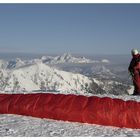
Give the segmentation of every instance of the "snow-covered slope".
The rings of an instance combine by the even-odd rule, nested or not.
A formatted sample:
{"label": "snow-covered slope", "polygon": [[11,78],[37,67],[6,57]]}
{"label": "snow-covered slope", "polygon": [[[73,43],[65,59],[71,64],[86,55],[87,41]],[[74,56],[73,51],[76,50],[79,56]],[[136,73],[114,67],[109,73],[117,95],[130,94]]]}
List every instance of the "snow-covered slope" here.
{"label": "snow-covered slope", "polygon": [[107,137],[133,137],[140,136],[140,130],[136,129],[119,128],[115,127],[104,126],[91,124],[86,124],[74,122],[69,122],[59,121],[47,119],[42,119],[24,116],[16,115],[2,115],[1,113],[0,118],[0,137],[7,136],[11,136],[18,137],[22,136],[23,137],[75,137],[73,136],[82,137]]}
{"label": "snow-covered slope", "polygon": [[[91,70],[89,69],[94,76],[95,77],[88,75],[89,77],[83,76],[87,74],[83,74],[73,74],[78,72],[70,72],[70,65],[68,66],[66,65],[68,68],[67,72],[63,70],[59,70],[53,67],[51,67],[42,61],[42,59],[24,60],[18,58],[14,61],[15,60],[8,61],[1,60],[0,63],[0,92],[25,92],[50,91],[54,91],[68,93],[82,93],[89,92],[95,94],[123,94],[121,93],[126,94],[130,93],[127,86],[115,81],[116,80],[111,80],[111,78],[116,78],[116,75],[109,70],[106,66],[101,64],[101,65],[98,64],[91,67]],[[99,81],[98,83],[94,82],[98,80]],[[74,66],[71,68],[73,69],[76,67]],[[87,68],[84,70],[88,72]]]}
{"label": "snow-covered slope", "polygon": [[0,59],[0,69],[12,69],[17,68],[28,65],[29,64],[33,64],[35,60],[34,58],[34,60],[30,60],[26,61],[27,60],[22,60],[19,58],[15,58],[17,59],[5,60]]}
{"label": "snow-covered slope", "polygon": [[8,62],[4,60],[0,59],[0,69],[6,69],[8,64]]}
{"label": "snow-covered slope", "polygon": [[[22,60],[18,59],[10,61],[6,61],[2,60],[0,62],[0,92],[21,92],[23,91],[27,93],[34,91],[42,90],[41,92],[46,90],[51,91],[61,91],[61,93],[70,93],[79,94],[83,94],[87,96],[93,96],[93,94],[98,94],[97,96],[102,97],[106,97],[117,98],[125,100],[134,100],[140,101],[140,100],[137,96],[123,95],[122,97],[121,93],[128,89],[123,85],[124,90],[121,83],[112,81],[111,79],[106,80],[100,79],[106,77],[104,76],[114,77],[114,73],[105,67],[104,66],[95,68],[93,68],[93,72],[98,76],[100,75],[101,78],[93,78],[93,82],[88,77],[80,74],[75,74],[71,72],[67,72],[53,68],[45,64],[73,63],[90,63],[92,62],[81,58],[75,59],[68,55],[53,57],[49,56],[45,56],[40,59],[35,59],[27,61]],[[13,115],[4,115],[0,114],[0,136],[140,136],[140,131],[133,129],[128,129],[95,125],[59,121],[29,117]],[[87,89],[91,82],[92,82],[93,89],[94,92],[92,94],[86,93]],[[102,59],[101,62],[104,63],[109,63],[109,60]],[[132,92],[134,87],[131,87],[128,92]],[[112,93],[109,96],[108,93]],[[58,92],[55,93],[58,94]],[[127,92],[124,93],[127,94]]]}
{"label": "snow-covered slope", "polygon": [[[75,57],[70,54],[66,53],[61,56],[55,56],[57,57],[49,56],[42,56],[41,58],[37,58],[26,60],[21,59],[19,58],[8,61],[4,60],[0,60],[0,91],[3,92],[12,91],[16,92],[21,91],[27,92],[36,91],[57,91],[68,93],[68,92],[81,93],[89,92],[95,94],[112,94],[119,95],[126,94],[130,93],[129,87],[126,84],[126,78],[124,84],[122,84],[119,78],[119,75],[110,69],[110,64],[109,60],[105,59],[100,59],[95,61],[93,60],[88,59],[84,57]],[[92,79],[92,84],[90,84],[91,80],[88,78]],[[75,74],[73,73],[79,73],[82,75]],[[98,80],[99,82],[98,83],[94,82]],[[126,75],[126,76],[128,80],[128,76]],[[84,79],[89,79],[87,80],[82,80]],[[50,68],[51,70],[48,69]],[[115,70],[117,69],[116,67]]]}
{"label": "snow-covered slope", "polygon": [[16,68],[26,65],[26,63],[19,58],[16,58],[18,59],[8,61],[7,68],[8,69]]}
{"label": "snow-covered slope", "polygon": [[1,70],[0,72],[1,76],[0,81],[2,84],[0,85],[0,89],[2,92],[13,91],[17,92],[24,91],[31,91],[44,90],[59,91],[67,93],[67,92],[71,93],[72,92],[76,93],[79,92],[87,92],[86,88],[88,87],[91,82],[88,77],[85,76],[80,74],[76,74],[59,70],[56,69],[40,62],[37,63],[32,65],[29,65],[22,67],[10,70]]}

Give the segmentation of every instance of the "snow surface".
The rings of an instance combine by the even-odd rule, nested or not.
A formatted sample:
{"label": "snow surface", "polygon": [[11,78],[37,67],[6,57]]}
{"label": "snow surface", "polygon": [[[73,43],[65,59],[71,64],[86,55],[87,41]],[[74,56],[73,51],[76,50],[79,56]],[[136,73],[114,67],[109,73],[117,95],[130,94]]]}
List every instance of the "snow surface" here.
{"label": "snow surface", "polygon": [[[125,83],[118,83],[114,80],[119,76],[107,67],[110,64],[105,64],[110,61],[106,59],[98,60],[94,60],[88,59],[84,57],[74,57],[70,54],[66,53],[64,55],[58,56],[52,57],[54,56],[42,56],[41,58],[37,58],[29,60],[21,60],[20,58],[12,59],[8,61],[4,60],[0,60],[0,92],[23,92],[46,91],[58,91],[68,93],[81,93],[96,91],[98,88],[103,90],[98,90],[98,92],[106,93],[109,94],[113,92],[111,91],[115,92],[112,94],[116,94],[119,92],[117,91],[113,91],[112,89],[117,86],[119,90],[123,89],[122,95],[123,94],[127,94],[130,92],[124,90],[130,87]],[[96,89],[93,91],[93,88],[97,88]],[[105,79],[109,79],[110,80],[105,80]],[[65,67],[64,69],[61,67]],[[92,82],[95,81],[95,83]],[[96,80],[94,79],[97,78]],[[101,80],[104,79],[103,81]]]}
{"label": "snow surface", "polygon": [[[0,91],[4,93],[11,94],[11,90],[13,94],[19,93],[19,91],[24,94],[32,93],[34,94],[40,90],[41,85],[50,90],[58,90],[62,92],[53,92],[54,94],[58,94],[62,93],[67,94],[77,94],[76,90],[77,91],[81,91],[77,95],[92,96],[94,95],[85,91],[85,85],[90,84],[91,80],[87,77],[83,75],[64,71],[56,69],[45,64],[73,63],[110,63],[108,59],[103,59],[100,61],[95,61],[88,59],[84,57],[78,58],[74,57],[69,54],[63,54],[65,55],[53,57],[49,56],[44,56],[39,59],[35,59],[26,61],[19,58],[15,60],[6,61],[4,60],[0,60]],[[13,115],[0,114],[0,136],[60,136],[131,136],[140,136],[140,129],[134,129],[120,128],[108,126],[104,126],[91,124],[86,124],[74,122],[68,122],[46,119],[41,119],[27,116]],[[137,96],[133,96],[131,95],[133,91],[133,85],[128,90],[129,95],[125,95],[101,94],[95,96],[102,97],[106,97],[117,98],[125,100],[125,101],[130,100],[134,100],[140,102],[140,98]],[[98,68],[93,72],[99,75],[111,75],[112,78],[115,75],[110,70],[103,66]],[[93,80],[98,86],[105,85],[103,81],[93,78]],[[107,90],[108,86],[103,86]],[[110,79],[110,85],[111,87],[112,82]],[[47,94],[44,91],[43,94]]]}
{"label": "snow surface", "polygon": [[32,91],[44,89],[45,90],[53,90],[55,91],[59,89],[62,93],[64,91],[68,93],[71,92],[77,92],[75,93],[82,92],[86,92],[86,85],[87,83],[88,87],[91,82],[91,80],[87,77],[83,75],[79,74],[75,74],[73,73],[60,70],[56,69],[45,64],[41,62],[38,62],[38,63],[10,70],[5,70],[7,69],[0,70],[0,91],[3,92],[13,92],[18,91],[16,92],[28,91]]}
{"label": "snow surface", "polygon": [[[25,136],[34,137],[38,136],[59,137],[64,137],[71,136],[69,137],[78,136],[83,136],[90,137],[88,136],[101,137],[105,136],[114,137],[120,136],[123,137],[133,137],[140,136],[140,129],[133,129],[123,128],[108,126],[99,125],[83,123],[74,122],[62,121],[55,120],[49,119],[44,118],[44,119],[37,118],[29,116],[16,115],[8,114],[0,114],[0,137],[7,136]],[[124,96],[106,95],[97,95],[100,97],[104,97],[119,98],[125,100],[135,100],[140,101],[140,97],[139,99],[138,96],[132,96],[128,95]],[[88,93],[87,92],[86,96],[93,96],[92,94]],[[60,94],[58,93],[53,93],[56,94]]]}
{"label": "snow surface", "polygon": [[41,119],[27,116],[13,115],[10,114],[6,115],[1,114],[0,117],[0,135],[1,137],[6,136],[15,136],[21,137],[19,136],[34,137],[45,137],[43,136],[52,137],[67,137],[81,136],[88,137],[92,136],[96,137],[108,136],[113,137],[120,136],[125,137],[129,137],[140,136],[140,130],[138,129],[118,128],[117,127],[105,126],[90,124],[73,122],[69,122],[59,121],[48,119]]}

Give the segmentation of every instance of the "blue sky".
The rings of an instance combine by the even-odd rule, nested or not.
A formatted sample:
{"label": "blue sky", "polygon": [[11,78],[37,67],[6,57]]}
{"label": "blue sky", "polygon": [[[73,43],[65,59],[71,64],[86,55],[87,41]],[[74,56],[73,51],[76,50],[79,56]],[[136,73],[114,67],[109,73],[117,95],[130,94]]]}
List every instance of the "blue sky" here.
{"label": "blue sky", "polygon": [[69,52],[77,54],[129,54],[132,48],[136,48],[140,50],[140,4],[0,4],[0,52],[27,52],[52,54]]}

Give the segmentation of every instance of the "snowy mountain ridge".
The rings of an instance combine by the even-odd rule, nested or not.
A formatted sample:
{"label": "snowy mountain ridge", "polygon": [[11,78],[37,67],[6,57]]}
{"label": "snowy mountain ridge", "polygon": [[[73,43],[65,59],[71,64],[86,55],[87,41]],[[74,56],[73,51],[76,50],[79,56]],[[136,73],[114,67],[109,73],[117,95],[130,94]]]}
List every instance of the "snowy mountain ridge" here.
{"label": "snowy mountain ridge", "polygon": [[43,60],[43,62],[52,64],[65,63],[92,63],[97,62],[99,61],[94,61],[86,58],[84,57],[73,57],[71,54],[67,53],[62,54],[64,55],[53,57],[46,57],[46,59],[44,55],[41,59]]}
{"label": "snowy mountain ridge", "polygon": [[[13,92],[11,93],[20,92],[48,92],[52,92],[71,93],[76,93],[80,94],[81,93],[85,95],[85,93],[91,93],[95,95],[100,94],[112,94],[117,95],[132,94],[129,92],[132,92],[132,87],[129,91],[129,87],[127,84],[119,82],[120,81],[115,78],[117,78],[117,74],[107,67],[106,63],[110,63],[106,59],[102,59],[103,63],[99,61],[95,63],[86,64],[72,63],[66,63],[65,59],[69,61],[66,62],[72,62],[71,59],[75,59],[70,54],[66,54],[58,57],[46,56],[39,58],[28,60],[22,60],[19,58],[8,61],[4,60],[0,60],[0,92]],[[55,63],[59,61],[57,60],[62,60],[58,62],[62,62],[64,63]],[[54,61],[55,64],[49,64]],[[80,59],[82,58],[77,58]],[[72,61],[75,62],[77,61]]]}
{"label": "snowy mountain ridge", "polygon": [[89,85],[91,82],[91,80],[87,77],[83,75],[79,74],[76,74],[59,70],[56,69],[45,64],[41,63],[38,62],[38,63],[30,65],[23,67],[10,70],[1,70],[0,73],[0,91],[10,91],[8,92],[12,91],[16,92],[21,91],[34,91],[45,90],[58,91],[58,90],[62,92],[65,91],[66,93],[69,92],[76,92],[74,93],[81,92],[87,92],[86,89]]}
{"label": "snowy mountain ridge", "polygon": [[4,60],[0,60],[0,68],[5,69],[11,69],[20,67],[25,66],[30,64],[34,64],[38,62],[41,62],[45,64],[55,64],[70,63],[77,63],[81,64],[85,63],[83,64],[90,63],[110,63],[110,61],[106,59],[102,59],[101,61],[97,60],[94,60],[88,59],[84,57],[75,57],[68,53],[64,53],[63,55],[57,56],[41,56],[43,57],[27,60],[22,60],[19,58],[13,59],[8,61]]}
{"label": "snowy mountain ridge", "polygon": [[42,56],[41,58],[44,63],[51,64],[67,63],[109,63],[109,60],[105,59],[101,60],[102,61],[88,59],[84,57],[75,57],[70,54],[71,53],[64,53],[63,55],[54,57],[50,56]]}

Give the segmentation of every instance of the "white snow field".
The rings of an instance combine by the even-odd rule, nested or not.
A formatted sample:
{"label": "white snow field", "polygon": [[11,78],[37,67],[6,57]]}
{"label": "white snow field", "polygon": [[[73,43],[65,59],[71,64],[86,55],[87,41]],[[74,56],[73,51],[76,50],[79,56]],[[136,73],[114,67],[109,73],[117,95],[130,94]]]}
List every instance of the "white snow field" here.
{"label": "white snow field", "polygon": [[[84,75],[77,73],[67,72],[63,70],[52,67],[47,64],[71,63],[99,63],[99,61],[92,60],[84,58],[85,57],[77,58],[73,57],[69,54],[63,54],[65,55],[53,57],[45,56],[39,59],[35,59],[28,61],[23,61],[19,59],[8,61],[0,60],[0,92],[9,94],[14,93],[14,94],[19,93],[27,94],[30,93],[35,93],[40,91],[40,89],[45,89],[42,94],[45,94],[46,90],[53,92],[56,94],[62,93],[67,94],[74,93],[79,95],[90,96],[94,95],[86,91],[87,85],[91,84],[91,79]],[[24,136],[33,137],[75,137],[73,136],[82,137],[106,137],[104,136],[115,137],[119,136],[128,137],[135,137],[140,136],[140,129],[134,129],[122,128],[107,126],[73,122],[60,121],[48,119],[42,119],[29,116],[25,116],[9,114],[0,114],[0,137],[26,137]],[[99,94],[95,96],[117,98],[125,100],[125,101],[130,100],[134,100],[140,102],[140,98],[137,96],[132,96],[133,90],[133,85],[128,90],[129,95]],[[99,80],[93,77],[94,82],[100,87],[100,84],[106,92],[107,90],[112,87],[112,82],[110,78],[110,84],[106,84]],[[92,72],[99,74],[109,74],[113,78],[114,74],[103,66],[101,70],[97,68],[97,70]],[[109,63],[109,60],[105,59],[102,59],[101,63]]]}
{"label": "white snow field", "polygon": [[48,119],[43,119],[26,116],[15,115],[7,114],[9,115],[1,114],[0,117],[0,137],[8,137],[6,136],[15,137],[76,137],[74,136],[81,137],[127,137],[136,137],[140,136],[140,130],[138,129],[131,129],[114,127],[108,126],[104,126],[91,124],[72,122],[59,121]]}

